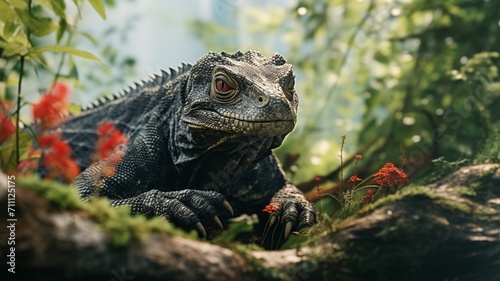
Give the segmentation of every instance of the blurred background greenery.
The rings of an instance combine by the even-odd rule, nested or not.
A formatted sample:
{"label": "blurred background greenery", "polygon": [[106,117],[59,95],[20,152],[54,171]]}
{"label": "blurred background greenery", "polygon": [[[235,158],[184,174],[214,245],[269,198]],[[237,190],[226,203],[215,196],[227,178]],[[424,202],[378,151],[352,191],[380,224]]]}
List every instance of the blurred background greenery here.
{"label": "blurred background greenery", "polygon": [[[433,170],[433,161],[498,161],[498,122],[500,115],[500,87],[498,73],[500,42],[500,0],[365,0],[349,1],[333,0],[265,1],[223,0],[177,1],[107,1],[106,6],[106,22],[99,14],[83,5],[78,10],[67,7],[68,22],[75,30],[57,42],[88,51],[100,57],[107,65],[56,54],[47,56],[43,65],[34,65],[26,70],[26,85],[23,95],[27,101],[34,99],[46,88],[55,73],[75,85],[74,103],[84,104],[101,95],[107,95],[162,68],[174,67],[183,61],[194,62],[208,51],[233,51],[255,49],[268,56],[277,50],[293,65],[297,75],[297,88],[300,98],[299,118],[297,126],[277,152],[291,178],[305,190],[314,193],[313,177],[320,176],[322,185],[328,185],[327,191],[333,190],[339,178],[341,134],[347,136],[344,148],[345,177],[352,175],[354,153],[363,154],[357,166],[357,173],[362,179],[372,175],[388,161],[404,169],[413,181]],[[3,56],[0,63],[0,94],[3,99],[14,99],[18,78],[19,65],[14,57]],[[56,40],[56,34],[51,37],[32,40],[34,45]]]}

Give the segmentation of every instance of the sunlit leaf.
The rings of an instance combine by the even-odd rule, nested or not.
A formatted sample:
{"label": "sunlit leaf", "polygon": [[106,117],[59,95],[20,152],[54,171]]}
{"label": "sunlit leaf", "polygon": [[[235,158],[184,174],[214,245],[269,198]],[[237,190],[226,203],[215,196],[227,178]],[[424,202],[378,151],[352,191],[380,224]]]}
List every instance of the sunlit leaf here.
{"label": "sunlit leaf", "polygon": [[16,14],[12,8],[8,3],[1,1],[0,2],[0,22],[8,23],[9,22],[15,22],[16,18],[17,20],[17,16]]}
{"label": "sunlit leaf", "polygon": [[21,27],[20,25],[14,22],[6,22],[4,26],[3,35],[3,37],[7,40],[12,37],[14,36],[20,31]]}
{"label": "sunlit leaf", "polygon": [[105,8],[104,4],[102,0],[89,0],[90,3],[94,9],[101,17],[101,18],[105,20],[106,18]]}
{"label": "sunlit leaf", "polygon": [[96,56],[88,52],[76,49],[66,46],[42,46],[38,47],[35,47],[29,50],[33,53],[54,52],[65,53],[78,56],[84,58],[97,61],[103,64],[106,64]]}
{"label": "sunlit leaf", "polygon": [[58,23],[48,18],[47,18],[39,21],[39,24],[37,29],[33,31],[33,34],[36,36],[42,37],[50,34],[57,30],[59,26]]}
{"label": "sunlit leaf", "polygon": [[8,57],[14,56],[18,55],[23,56],[27,55],[29,51],[29,46],[26,45],[26,43],[22,43],[17,41],[7,42],[1,42],[0,40],[0,46],[3,50],[3,56]]}
{"label": "sunlit leaf", "polygon": [[74,104],[70,103],[69,106],[68,111],[73,115],[79,115],[81,111],[81,106],[79,105]]}
{"label": "sunlit leaf", "polygon": [[22,0],[8,0],[10,1],[6,1],[13,7],[17,9],[26,9],[28,1]]}
{"label": "sunlit leaf", "polygon": [[32,0],[36,3],[52,11],[56,15],[61,18],[64,19],[66,18],[65,11],[66,6],[64,1],[62,0]]}

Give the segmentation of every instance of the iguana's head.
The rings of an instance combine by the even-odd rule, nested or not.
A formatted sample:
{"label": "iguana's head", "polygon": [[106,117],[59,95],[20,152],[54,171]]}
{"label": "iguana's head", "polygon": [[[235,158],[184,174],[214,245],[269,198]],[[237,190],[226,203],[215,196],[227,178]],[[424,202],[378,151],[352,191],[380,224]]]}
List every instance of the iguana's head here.
{"label": "iguana's head", "polygon": [[198,131],[209,130],[213,132],[220,132],[225,135],[275,137],[281,139],[293,129],[296,122],[298,98],[294,88],[294,74],[291,65],[286,63],[285,59],[277,53],[269,57],[265,57],[255,51],[249,51],[245,53],[238,52],[234,54],[220,53],[210,53],[198,61],[191,69],[190,80],[187,94],[184,101],[184,108],[181,119],[186,124],[193,130]]}

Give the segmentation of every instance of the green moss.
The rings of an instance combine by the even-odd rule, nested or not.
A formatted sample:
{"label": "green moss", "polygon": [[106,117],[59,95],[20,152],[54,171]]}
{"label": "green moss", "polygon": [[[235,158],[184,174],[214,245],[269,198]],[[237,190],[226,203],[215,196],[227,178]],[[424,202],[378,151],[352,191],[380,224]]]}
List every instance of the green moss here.
{"label": "green moss", "polygon": [[482,148],[475,158],[474,162],[479,164],[480,163],[500,163],[500,142],[498,141],[500,137],[500,122],[497,122],[490,125],[488,135]]}
{"label": "green moss", "polygon": [[83,203],[81,199],[75,190],[68,185],[53,181],[43,180],[36,176],[30,176],[28,177],[19,177],[18,181],[19,185],[30,188],[40,194],[50,202],[56,206],[61,209],[82,209]]}
{"label": "green moss", "polygon": [[376,201],[372,204],[368,205],[360,210],[355,217],[360,217],[372,212],[373,210],[377,209],[382,206],[401,200],[402,198],[414,196],[423,196],[431,198],[436,198],[437,196],[434,191],[434,190],[428,187],[424,186],[416,186],[410,185],[400,190],[394,194],[382,198]]}
{"label": "green moss", "polygon": [[81,200],[74,187],[56,182],[52,181],[42,180],[37,177],[25,177],[19,180],[19,185],[29,188],[34,190],[56,206],[62,209],[82,210],[93,218],[101,230],[110,233],[114,246],[122,246],[127,244],[133,239],[141,241],[148,237],[149,233],[166,233],[193,238],[197,237],[194,232],[188,233],[176,228],[161,217],[156,217],[149,219],[141,215],[131,215],[129,207],[127,206],[112,207],[106,198],[95,198],[85,202]]}
{"label": "green moss", "polygon": [[[357,217],[363,216],[385,205],[399,201],[405,198],[413,197],[417,196],[432,199],[434,203],[450,211],[469,214],[482,208],[473,202],[466,200],[459,200],[436,193],[434,189],[426,186],[408,186],[394,194],[381,199],[370,205],[362,209],[358,212]],[[464,194],[475,194],[474,189],[464,187],[460,188],[457,195]]]}
{"label": "green moss", "polygon": [[431,173],[422,179],[418,184],[421,185],[426,185],[435,182],[452,173],[459,169],[459,168],[464,166],[470,162],[468,159],[464,159],[452,162],[447,161],[444,157],[441,157],[436,159],[432,160],[432,169]]}

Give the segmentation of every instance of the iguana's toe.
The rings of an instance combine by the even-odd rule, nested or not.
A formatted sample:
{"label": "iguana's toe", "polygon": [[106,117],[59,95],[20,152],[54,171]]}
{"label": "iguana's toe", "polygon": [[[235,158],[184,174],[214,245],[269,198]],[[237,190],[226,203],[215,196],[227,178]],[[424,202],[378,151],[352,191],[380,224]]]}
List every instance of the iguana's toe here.
{"label": "iguana's toe", "polygon": [[206,238],[207,234],[206,236],[206,231],[201,222],[197,222],[195,225],[196,228],[200,236],[200,237],[205,238]]}
{"label": "iguana's toe", "polygon": [[[274,196],[272,201],[265,210],[271,214],[267,225],[266,234],[271,229],[278,227],[281,231],[283,240],[287,239],[292,231],[298,231],[316,224],[316,211],[313,205],[304,198],[294,187],[292,187],[283,189],[284,192],[279,192]],[[277,221],[278,225],[274,226]]]}
{"label": "iguana's toe", "polygon": [[167,196],[172,197],[172,196],[183,206],[176,206],[173,212],[165,216],[170,220],[183,227],[190,228],[196,228],[201,237],[207,237],[207,233],[206,230],[208,226],[213,226],[214,228],[222,230],[224,227],[218,215],[225,211],[233,215],[233,209],[222,194],[214,191],[190,190],[182,190],[175,192],[168,192]]}
{"label": "iguana's toe", "polygon": [[219,228],[219,229],[223,230],[224,228],[222,223],[217,215],[215,215],[214,214],[213,219]]}
{"label": "iguana's toe", "polygon": [[293,227],[293,223],[290,221],[288,221],[285,226],[284,235],[284,239],[288,239],[289,236],[292,228]]}
{"label": "iguana's toe", "polygon": [[225,209],[229,211],[228,212],[232,215],[230,216],[234,216],[234,211],[232,207],[228,201],[226,200],[224,200],[222,204]]}

